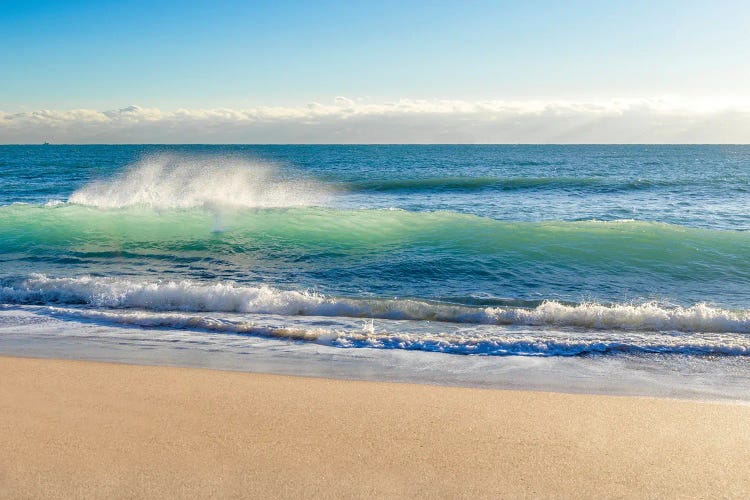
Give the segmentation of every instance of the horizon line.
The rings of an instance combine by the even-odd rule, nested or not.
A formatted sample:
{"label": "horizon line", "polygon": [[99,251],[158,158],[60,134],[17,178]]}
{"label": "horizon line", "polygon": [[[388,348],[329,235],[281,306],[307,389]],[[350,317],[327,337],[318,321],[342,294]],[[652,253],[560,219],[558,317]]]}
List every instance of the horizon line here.
{"label": "horizon line", "polygon": [[746,143],[724,142],[681,142],[670,143],[666,142],[652,143],[611,142],[603,143],[584,142],[578,143],[557,143],[553,142],[523,143],[500,142],[496,143],[476,143],[472,142],[440,143],[417,142],[399,143],[384,142],[380,143],[375,142],[369,143],[365,142],[359,143],[325,143],[321,142],[301,143],[272,142],[266,143],[219,143],[205,143],[201,142],[189,143],[69,143],[28,142],[30,143],[0,143],[0,147],[17,146],[36,146],[41,147],[58,146],[750,146],[750,142]]}

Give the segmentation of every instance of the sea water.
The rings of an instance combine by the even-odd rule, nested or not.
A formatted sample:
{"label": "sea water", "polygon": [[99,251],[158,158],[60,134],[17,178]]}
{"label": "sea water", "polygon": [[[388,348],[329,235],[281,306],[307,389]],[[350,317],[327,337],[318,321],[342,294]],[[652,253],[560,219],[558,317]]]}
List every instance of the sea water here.
{"label": "sea water", "polygon": [[750,399],[750,146],[143,146],[0,146],[0,351],[5,353],[184,365],[324,376],[542,389]]}

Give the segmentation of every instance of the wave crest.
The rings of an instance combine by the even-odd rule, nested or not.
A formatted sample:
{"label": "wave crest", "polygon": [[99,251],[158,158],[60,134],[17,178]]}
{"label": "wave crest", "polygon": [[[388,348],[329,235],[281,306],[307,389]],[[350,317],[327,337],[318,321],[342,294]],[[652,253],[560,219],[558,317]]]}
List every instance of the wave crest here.
{"label": "wave crest", "polygon": [[653,302],[638,304],[613,304],[585,303],[568,305],[555,301],[545,301],[535,307],[481,307],[408,299],[371,299],[335,298],[309,291],[285,291],[266,286],[242,286],[231,283],[201,284],[191,281],[145,282],[99,277],[53,278],[42,275],[35,275],[18,284],[0,289],[0,300],[7,303],[26,304],[77,304],[113,308],[135,308],[158,311],[228,312],[297,316],[319,316],[433,321],[470,324],[572,327],[599,330],[619,330],[736,333],[750,333],[750,310],[731,311],[702,303],[687,307],[670,307]]}
{"label": "wave crest", "polygon": [[274,165],[237,158],[216,156],[204,157],[169,155],[164,154],[148,157],[135,164],[119,175],[111,179],[91,182],[73,193],[69,199],[69,203],[107,208],[120,208],[138,206],[162,209],[201,207],[276,207],[317,205],[325,201],[330,193],[324,185],[311,180],[290,177]]}

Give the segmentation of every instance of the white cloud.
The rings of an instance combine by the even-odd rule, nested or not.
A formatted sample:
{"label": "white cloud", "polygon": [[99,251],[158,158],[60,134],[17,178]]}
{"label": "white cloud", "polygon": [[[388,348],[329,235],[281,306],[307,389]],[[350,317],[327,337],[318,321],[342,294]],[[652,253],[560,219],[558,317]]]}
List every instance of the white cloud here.
{"label": "white cloud", "polygon": [[416,143],[750,143],[750,99],[709,98],[688,100],[675,98],[619,99],[596,101],[529,100],[518,101],[402,100],[383,103],[368,102],[339,96],[330,104],[313,103],[299,107],[258,107],[247,109],[180,109],[168,111],[131,105],[115,110],[99,111],[83,109],[63,111],[42,110],[30,112],[8,113],[0,111],[0,143],[37,143],[45,141],[57,143]]}

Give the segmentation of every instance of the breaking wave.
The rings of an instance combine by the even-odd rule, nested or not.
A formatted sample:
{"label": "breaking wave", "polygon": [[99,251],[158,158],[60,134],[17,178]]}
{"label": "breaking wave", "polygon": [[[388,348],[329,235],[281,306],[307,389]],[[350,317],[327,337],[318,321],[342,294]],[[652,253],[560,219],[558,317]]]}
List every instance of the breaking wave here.
{"label": "breaking wave", "polygon": [[654,302],[626,304],[607,304],[593,303],[565,304],[555,301],[544,301],[534,307],[499,306],[482,307],[414,299],[335,298],[309,291],[285,291],[266,286],[242,286],[231,283],[204,284],[188,281],[145,282],[101,277],[53,278],[42,275],[35,275],[19,283],[0,289],[0,301],[7,303],[51,305],[57,304],[82,305],[116,309],[133,308],[156,311],[224,312],[297,316],[316,316],[433,321],[462,324],[573,327],[597,330],[622,330],[663,332],[750,333],[750,311],[724,309],[701,303],[688,307],[668,306]]}
{"label": "breaking wave", "polygon": [[[46,316],[65,321],[83,322],[122,327],[164,330],[163,337],[156,333],[149,335],[150,342],[174,338],[167,332],[184,329],[198,335],[191,341],[201,343],[209,341],[199,333],[248,336],[313,343],[340,348],[358,348],[412,350],[464,355],[505,356],[570,356],[620,354],[646,354],[740,356],[750,356],[750,336],[730,333],[676,332],[662,332],[582,330],[496,325],[451,325],[382,320],[363,322],[358,320],[323,322],[318,318],[301,319],[290,323],[282,318],[274,316],[132,310],[100,310],[85,308],[46,306],[19,306],[41,320]],[[105,335],[117,338],[120,332],[109,329]],[[14,314],[5,307],[5,313]]]}
{"label": "breaking wave", "polygon": [[291,177],[272,164],[249,161],[241,158],[168,155],[164,154],[148,157],[135,164],[114,178],[92,182],[72,193],[68,201],[75,204],[94,206],[104,208],[121,208],[137,206],[161,209],[204,207],[274,207],[318,205],[326,200],[330,190],[320,183],[310,180]]}

